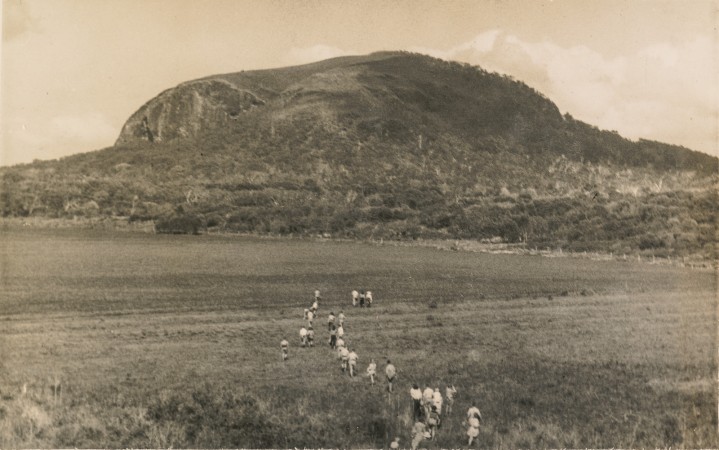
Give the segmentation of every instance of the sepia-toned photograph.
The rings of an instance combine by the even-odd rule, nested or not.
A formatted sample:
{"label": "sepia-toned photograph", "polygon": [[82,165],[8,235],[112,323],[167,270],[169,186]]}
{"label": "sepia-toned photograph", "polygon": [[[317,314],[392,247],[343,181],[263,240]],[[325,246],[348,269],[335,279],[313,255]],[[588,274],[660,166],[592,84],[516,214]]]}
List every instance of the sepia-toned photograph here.
{"label": "sepia-toned photograph", "polygon": [[0,71],[0,449],[108,448],[375,449],[719,448],[718,213],[719,159],[719,0],[2,0]]}

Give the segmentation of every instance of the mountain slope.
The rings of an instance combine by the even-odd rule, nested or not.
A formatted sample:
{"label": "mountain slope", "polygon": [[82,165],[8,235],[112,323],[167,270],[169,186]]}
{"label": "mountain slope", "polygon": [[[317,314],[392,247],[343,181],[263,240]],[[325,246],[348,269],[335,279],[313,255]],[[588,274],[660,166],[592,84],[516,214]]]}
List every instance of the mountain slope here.
{"label": "mountain slope", "polygon": [[649,141],[634,142],[563,115],[551,101],[523,83],[470,66],[402,52],[385,52],[364,56],[336,58],[303,66],[211,76],[179,85],[150,100],[129,118],[113,148],[62,159],[2,170],[1,208],[3,216],[100,217],[125,216],[135,220],[155,220],[159,228],[171,231],[207,227],[230,231],[289,234],[322,233],[341,236],[397,238],[427,237],[491,239],[537,246],[711,256],[716,238],[715,221],[717,158],[676,146]]}

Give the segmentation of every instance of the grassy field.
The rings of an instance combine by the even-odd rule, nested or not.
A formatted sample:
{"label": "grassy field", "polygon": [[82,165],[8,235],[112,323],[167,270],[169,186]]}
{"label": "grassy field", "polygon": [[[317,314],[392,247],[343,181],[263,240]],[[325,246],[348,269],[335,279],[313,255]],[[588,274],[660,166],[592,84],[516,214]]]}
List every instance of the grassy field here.
{"label": "grassy field", "polygon": [[[409,388],[413,382],[442,388],[453,382],[459,391],[454,414],[445,418],[436,442],[424,442],[430,448],[466,446],[462,417],[473,400],[484,414],[479,448],[611,447],[717,447],[716,280],[714,272],[643,263],[471,253],[341,242],[202,236],[166,236],[62,230],[4,231],[0,234],[0,447],[386,447],[396,435],[409,447],[411,422]],[[387,395],[383,382],[371,387],[366,377],[351,379],[341,374],[338,362],[326,344],[327,328],[316,325],[318,348],[299,349],[298,332],[315,288],[322,290],[319,325],[325,323],[327,312],[345,309],[347,339],[359,355],[361,372],[374,357],[381,372],[388,357],[400,370],[395,395]],[[349,306],[352,288],[373,290],[376,306],[360,310]],[[282,364],[278,344],[285,335],[291,344],[289,361]]]}

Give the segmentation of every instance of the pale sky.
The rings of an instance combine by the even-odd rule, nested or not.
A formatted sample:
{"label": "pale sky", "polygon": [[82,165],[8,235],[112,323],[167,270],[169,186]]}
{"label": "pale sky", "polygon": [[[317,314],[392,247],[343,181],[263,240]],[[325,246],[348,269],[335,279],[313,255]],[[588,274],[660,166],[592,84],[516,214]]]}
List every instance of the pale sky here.
{"label": "pale sky", "polygon": [[49,159],[112,146],[125,120],[144,103],[166,89],[188,80],[214,74],[294,65],[346,54],[364,54],[382,50],[409,50],[478,65],[486,69],[508,74],[534,87],[574,117],[632,139],[645,138],[681,145],[718,156],[719,98],[719,49],[718,44],[719,0],[545,0],[426,1],[248,0],[2,0],[2,39],[0,100],[2,104],[0,166]]}

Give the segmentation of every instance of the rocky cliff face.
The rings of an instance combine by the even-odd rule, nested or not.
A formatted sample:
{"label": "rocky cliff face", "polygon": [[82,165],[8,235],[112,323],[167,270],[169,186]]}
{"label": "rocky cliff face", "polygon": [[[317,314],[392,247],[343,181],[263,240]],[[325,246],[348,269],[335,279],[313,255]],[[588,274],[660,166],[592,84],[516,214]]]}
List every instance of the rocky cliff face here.
{"label": "rocky cliff face", "polygon": [[200,131],[209,131],[226,126],[248,112],[264,105],[265,101],[250,91],[239,88],[228,81],[215,79],[211,80],[201,80],[184,83],[172,89],[165,91],[144,105],[127,120],[115,144],[118,145],[141,141],[157,142],[196,137]]}

